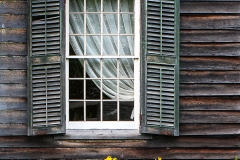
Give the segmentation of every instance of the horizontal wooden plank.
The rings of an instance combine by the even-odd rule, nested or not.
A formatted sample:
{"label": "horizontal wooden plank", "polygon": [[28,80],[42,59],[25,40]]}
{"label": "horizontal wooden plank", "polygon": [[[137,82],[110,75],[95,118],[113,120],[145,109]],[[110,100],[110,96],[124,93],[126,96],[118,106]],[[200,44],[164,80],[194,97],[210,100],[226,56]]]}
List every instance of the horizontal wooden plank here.
{"label": "horizontal wooden plank", "polygon": [[180,131],[180,135],[233,135],[240,134],[240,125],[235,123],[236,124],[180,124],[180,128],[179,126]]}
{"label": "horizontal wooden plank", "polygon": [[217,83],[240,83],[240,72],[238,71],[181,71],[180,74],[180,83]]}
{"label": "horizontal wooden plank", "polygon": [[193,110],[193,111],[197,110],[201,111],[205,110],[206,111],[211,110],[215,111],[220,110],[239,111],[240,109],[240,98],[239,96],[235,96],[227,97],[228,96],[220,97],[216,97],[210,96],[212,97],[180,97],[180,112],[186,110]]}
{"label": "horizontal wooden plank", "polygon": [[0,42],[13,42],[26,43],[27,39],[26,30],[26,28],[20,29],[11,29],[5,28],[7,29],[0,29]]}
{"label": "horizontal wooden plank", "polygon": [[8,137],[0,137],[0,147],[6,148],[17,147],[31,147],[35,148],[37,147],[58,148],[92,148],[94,145],[94,148],[145,148],[143,147],[152,148],[166,148],[166,147],[170,148],[175,147],[175,148],[188,147],[186,148],[195,147],[207,147],[224,148],[222,147],[229,148],[240,147],[240,143],[235,143],[240,141],[240,137],[235,135],[228,136],[223,136],[186,136],[175,137],[161,136],[156,136],[151,140],[80,140],[82,139],[76,140],[57,140],[50,136],[46,136],[28,137],[24,136],[18,137],[20,136]]}
{"label": "horizontal wooden plank", "polygon": [[4,97],[25,97],[23,98],[27,97],[27,89],[26,85],[22,84],[0,84],[0,98],[1,96]]}
{"label": "horizontal wooden plank", "polygon": [[216,111],[218,110],[212,111],[200,111],[194,110],[196,111],[180,111],[180,122],[181,124],[186,123],[193,123],[191,124],[199,123],[203,124],[204,123],[210,124],[213,123],[217,124],[218,123],[240,123],[240,112],[238,111]]}
{"label": "horizontal wooden plank", "polygon": [[0,113],[3,110],[27,110],[27,99],[25,98],[21,98],[15,97],[17,98],[5,97],[0,97]]}
{"label": "horizontal wooden plank", "polygon": [[202,29],[200,30],[209,29],[218,29],[225,30],[223,29],[234,30],[238,30],[240,29],[239,25],[240,21],[240,16],[238,15],[182,15],[181,18],[180,28],[183,29]]}
{"label": "horizontal wooden plank", "polygon": [[196,148],[192,149],[186,148],[92,148],[34,148],[21,148],[21,151],[19,151],[19,148],[13,148],[5,148],[0,151],[0,158],[8,159],[12,159],[16,158],[21,159],[33,159],[37,157],[40,159],[103,159],[110,155],[119,159],[157,159],[157,157],[162,157],[162,159],[232,159],[236,156],[240,156],[240,149],[238,148],[208,149],[210,148]]}
{"label": "horizontal wooden plank", "polygon": [[183,56],[240,56],[240,43],[213,43],[195,44],[197,43],[191,44],[186,44],[182,43],[180,46],[180,55]]}
{"label": "horizontal wooden plank", "polygon": [[23,111],[11,110],[3,110],[1,111],[0,112],[0,123],[3,124],[26,124],[27,122],[27,111]]}
{"label": "horizontal wooden plank", "polygon": [[240,70],[240,57],[181,57],[180,60],[180,70]]}
{"label": "horizontal wooden plank", "polygon": [[24,85],[27,81],[27,71],[25,70],[0,70],[0,83],[24,83]]}
{"label": "horizontal wooden plank", "polygon": [[17,15],[9,14],[11,15],[7,14],[0,14],[0,28],[26,28],[27,26],[27,16],[25,15]]}
{"label": "horizontal wooden plank", "polygon": [[27,8],[27,4],[26,0],[0,0],[0,14],[27,14],[28,9]]}
{"label": "horizontal wooden plank", "polygon": [[184,14],[187,14],[192,13],[197,14],[218,13],[225,14],[240,13],[240,2],[237,0],[233,0],[229,1],[225,0],[217,0],[219,1],[212,0],[208,2],[206,0],[202,0],[202,2],[197,2],[197,0],[191,0],[191,2],[183,2],[187,0],[185,0],[180,2],[180,12]]}
{"label": "horizontal wooden plank", "polygon": [[180,96],[231,96],[240,95],[240,84],[180,84]]}
{"label": "horizontal wooden plank", "polygon": [[13,56],[9,57],[1,56],[0,59],[0,69],[6,70],[10,69],[14,69],[18,70],[27,69],[27,60],[26,56]]}
{"label": "horizontal wooden plank", "polygon": [[0,136],[16,136],[27,135],[27,124],[1,124],[0,122]]}
{"label": "horizontal wooden plank", "polygon": [[236,31],[230,30],[181,30],[180,35],[180,42],[191,43],[195,42],[193,43],[200,42],[202,43],[211,42],[209,43],[214,42],[240,42],[240,38],[239,33],[240,35],[240,30],[234,30]]}
{"label": "horizontal wooden plank", "polygon": [[0,43],[0,56],[27,56],[27,45],[24,43]]}

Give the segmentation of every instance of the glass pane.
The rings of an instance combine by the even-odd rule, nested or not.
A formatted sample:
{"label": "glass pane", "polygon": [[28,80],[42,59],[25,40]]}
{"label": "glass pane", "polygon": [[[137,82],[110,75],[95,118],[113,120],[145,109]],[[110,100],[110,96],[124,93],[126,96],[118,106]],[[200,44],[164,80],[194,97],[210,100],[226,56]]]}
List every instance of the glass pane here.
{"label": "glass pane", "polygon": [[92,101],[90,102],[86,102],[86,121],[100,121],[100,102]]}
{"label": "glass pane", "polygon": [[134,106],[134,102],[130,101],[128,102],[120,102],[120,121],[133,121],[134,119],[134,110],[133,112]]}
{"label": "glass pane", "polygon": [[99,36],[86,36],[86,55],[100,55],[101,53],[101,37]]}
{"label": "glass pane", "polygon": [[84,55],[84,37],[82,36],[69,36],[70,45],[70,49],[69,53],[70,52],[69,54],[74,56],[75,55]]}
{"label": "glass pane", "polygon": [[100,12],[101,10],[101,0],[86,0],[86,11],[89,12]]}
{"label": "glass pane", "polygon": [[87,73],[86,77],[89,78],[99,78],[100,76],[100,71],[101,73],[100,68],[100,59],[90,58],[92,59],[86,59],[86,69]]}
{"label": "glass pane", "polygon": [[79,59],[69,59],[69,78],[82,78],[84,77],[82,64],[80,63]]}
{"label": "glass pane", "polygon": [[117,80],[103,80],[103,84],[102,85],[103,91],[106,96],[104,96],[104,99],[117,99]]}
{"label": "glass pane", "polygon": [[101,32],[101,28],[100,23],[101,25],[100,21],[101,23],[101,18],[100,14],[87,14],[86,17],[86,25],[87,33],[96,34],[100,34]]}
{"label": "glass pane", "polygon": [[83,121],[84,119],[84,103],[82,102],[69,102],[69,120],[72,121]]}
{"label": "glass pane", "polygon": [[116,36],[103,36],[103,55],[117,55],[118,53],[118,37]]}
{"label": "glass pane", "polygon": [[70,14],[69,17],[69,23],[72,25],[69,25],[69,30],[70,34],[83,34],[84,32],[84,15],[82,14]]}
{"label": "glass pane", "polygon": [[69,11],[72,12],[84,12],[84,0],[68,0],[70,1],[69,6]]}
{"label": "glass pane", "polygon": [[98,80],[86,80],[86,99],[100,99],[100,90],[97,86],[96,84],[100,84],[100,81]]}
{"label": "glass pane", "polygon": [[105,34],[117,34],[118,32],[118,18],[117,14],[103,14],[103,24],[104,22],[103,27],[104,25],[103,32]]}
{"label": "glass pane", "polygon": [[117,121],[117,102],[116,102],[106,101],[108,102],[103,102],[103,121]]}
{"label": "glass pane", "polygon": [[103,11],[106,12],[117,12],[118,8],[118,0],[103,0]]}
{"label": "glass pane", "polygon": [[119,99],[126,100],[133,100],[134,98],[134,84],[133,80],[120,80],[119,83]]}
{"label": "glass pane", "polygon": [[120,3],[120,12],[134,12],[134,0],[121,0]]}
{"label": "glass pane", "polygon": [[126,55],[124,56],[129,55],[134,55],[134,37],[132,36],[120,36],[120,50],[119,48],[120,55]]}
{"label": "glass pane", "polygon": [[83,92],[84,86],[84,84],[82,80],[70,80],[69,83],[69,98],[72,99],[83,99],[83,95],[84,91]]}
{"label": "glass pane", "polygon": [[112,59],[114,58],[108,59],[110,58],[105,58],[104,60],[103,58],[102,73],[103,74],[102,77],[105,78],[116,78],[117,76],[117,59]]}
{"label": "glass pane", "polygon": [[123,34],[134,34],[134,15],[132,14],[121,14],[120,17],[120,33]]}
{"label": "glass pane", "polygon": [[134,76],[134,60],[131,58],[122,58],[124,59],[120,59],[119,68],[120,68],[119,71],[119,77],[122,78],[133,78]]}

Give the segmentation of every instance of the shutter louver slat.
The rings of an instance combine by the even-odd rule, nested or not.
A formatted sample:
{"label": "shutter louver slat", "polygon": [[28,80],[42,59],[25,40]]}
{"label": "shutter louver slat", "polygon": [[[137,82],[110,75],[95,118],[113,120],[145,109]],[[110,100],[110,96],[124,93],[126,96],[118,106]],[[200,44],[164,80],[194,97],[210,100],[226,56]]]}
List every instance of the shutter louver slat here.
{"label": "shutter louver slat", "polygon": [[64,59],[62,51],[62,47],[61,43],[63,43],[61,37],[62,36],[61,13],[63,4],[62,0],[31,0],[30,4],[31,12],[30,20],[31,24],[30,29],[30,47],[29,64],[30,68],[29,73],[29,82],[30,80],[29,89],[29,103],[30,107],[29,112],[30,117],[29,126],[29,135],[48,134],[54,134],[65,133],[64,106],[64,88],[62,87],[64,83]]}
{"label": "shutter louver slat", "polygon": [[147,9],[143,9],[143,18],[146,22],[145,28],[143,36],[143,41],[146,41],[143,56],[142,76],[145,81],[142,89],[144,98],[141,104],[145,105],[142,107],[143,113],[143,117],[141,129],[141,133],[161,134],[166,135],[179,135],[178,122],[178,78],[179,74],[178,59],[179,54],[178,49],[178,33],[179,8],[179,0],[146,0],[144,5]]}

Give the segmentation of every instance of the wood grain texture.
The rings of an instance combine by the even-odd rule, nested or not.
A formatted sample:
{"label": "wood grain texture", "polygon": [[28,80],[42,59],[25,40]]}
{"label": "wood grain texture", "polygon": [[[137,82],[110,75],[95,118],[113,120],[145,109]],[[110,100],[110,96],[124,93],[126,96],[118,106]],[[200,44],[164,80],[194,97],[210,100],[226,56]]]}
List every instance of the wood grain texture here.
{"label": "wood grain texture", "polygon": [[37,157],[41,159],[65,159],[66,157],[70,159],[103,159],[110,155],[119,159],[154,159],[161,156],[164,159],[215,159],[213,158],[220,159],[232,159],[236,156],[240,156],[239,152],[240,152],[239,148],[210,149],[212,148],[196,148],[192,149],[186,148],[21,148],[23,149],[15,148],[5,148],[0,151],[0,158],[13,159],[16,157],[23,159],[33,159]]}
{"label": "wood grain texture", "polygon": [[0,84],[0,97],[25,97],[23,98],[27,97],[27,89],[26,84]]}
{"label": "wood grain texture", "polygon": [[27,45],[24,43],[11,43],[5,42],[7,43],[0,43],[0,56],[27,56]]}
{"label": "wood grain texture", "polygon": [[11,15],[7,14],[3,14],[1,15],[0,13],[0,27],[1,29],[6,28],[26,28],[27,26],[27,16],[25,15],[19,15],[9,14]]}
{"label": "wood grain texture", "polygon": [[181,0],[180,5],[180,12],[183,14],[222,14],[231,14],[240,13],[240,8],[239,4],[240,2],[237,0],[233,0],[229,1],[225,0],[204,0],[200,1],[196,0],[191,0],[187,2],[187,0]]}
{"label": "wood grain texture", "polygon": [[181,57],[180,60],[180,70],[194,70],[192,71],[199,70],[205,70],[203,71],[212,70],[219,70],[223,71],[224,70],[229,71],[240,70],[240,57]]}
{"label": "wood grain texture", "polygon": [[26,83],[27,81],[27,74],[26,76],[27,72],[26,74],[27,71],[25,70],[0,70],[0,83]]}
{"label": "wood grain texture", "polygon": [[240,84],[180,84],[180,96],[233,96],[240,95]]}
{"label": "wood grain texture", "polygon": [[194,29],[192,30],[201,29],[207,29],[212,30],[212,29],[231,30],[239,30],[240,28],[239,24],[240,22],[240,16],[238,15],[182,15],[180,21],[181,21],[180,26],[181,29]]}
{"label": "wood grain texture", "polygon": [[26,124],[27,122],[27,111],[23,111],[11,110],[2,110],[0,113],[0,123],[3,124]]}
{"label": "wood grain texture", "polygon": [[4,110],[25,110],[26,112],[27,108],[27,99],[25,98],[21,98],[15,97],[17,98],[5,97],[0,97],[0,112]]}
{"label": "wood grain texture", "polygon": [[0,42],[11,42],[26,43],[27,39],[26,34],[26,28],[22,29],[21,28],[19,29],[20,28],[16,29],[11,29],[8,28],[4,29],[0,29]]}
{"label": "wood grain texture", "polygon": [[210,97],[180,97],[180,113],[184,110],[190,110],[193,112],[198,110],[199,111],[216,111],[220,110],[233,111],[239,111],[240,109],[240,97],[238,96],[232,96],[216,97],[212,96]]}
{"label": "wood grain texture", "polygon": [[12,56],[6,57],[8,56],[3,56],[1,57],[0,58],[0,69],[5,70],[11,70],[13,69],[18,70],[27,69],[27,57],[25,56]]}
{"label": "wood grain texture", "polygon": [[203,56],[240,56],[240,43],[189,43],[191,44],[186,43],[182,43],[180,46],[180,56],[186,56],[190,57]]}
{"label": "wood grain texture", "polygon": [[231,124],[180,124],[180,136],[183,135],[199,135],[197,136],[204,135],[208,135],[208,136],[212,135],[216,136],[217,135],[238,135],[240,134],[240,130],[239,125],[238,123],[233,124],[229,123]]}
{"label": "wood grain texture", "polygon": [[180,83],[202,83],[206,84],[207,83],[216,84],[220,83],[224,84],[233,83],[240,83],[240,72],[238,71],[215,71],[217,70],[209,71],[193,71],[189,70],[191,71],[180,71]]}
{"label": "wood grain texture", "polygon": [[[25,124],[1,124],[0,122],[0,136],[7,136],[5,135],[12,136],[20,136],[25,135],[26,137],[27,133],[27,125]],[[1,147],[0,150],[2,149]],[[16,156],[15,159],[17,158]]]}
{"label": "wood grain texture", "polygon": [[236,42],[240,42],[240,36],[239,38],[240,31],[238,30],[182,30],[180,34],[180,41],[186,43],[197,43],[195,42],[201,43],[205,43],[210,42],[208,43],[217,42],[230,42],[228,43]]}
{"label": "wood grain texture", "polygon": [[28,8],[27,9],[27,4],[26,0],[0,0],[0,14],[27,14]]}

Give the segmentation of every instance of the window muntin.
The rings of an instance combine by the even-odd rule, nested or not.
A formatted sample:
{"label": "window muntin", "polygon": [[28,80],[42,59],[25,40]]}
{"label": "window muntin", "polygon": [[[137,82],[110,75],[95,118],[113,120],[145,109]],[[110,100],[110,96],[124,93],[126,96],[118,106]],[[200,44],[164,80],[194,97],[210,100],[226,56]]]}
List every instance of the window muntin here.
{"label": "window muntin", "polygon": [[139,47],[140,35],[139,31],[140,3],[138,0],[70,0],[67,4],[67,23],[67,42],[69,42],[67,48],[67,98],[67,129],[138,129],[139,125],[138,119],[139,111]]}

